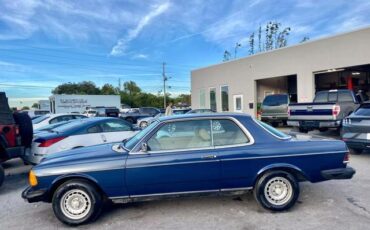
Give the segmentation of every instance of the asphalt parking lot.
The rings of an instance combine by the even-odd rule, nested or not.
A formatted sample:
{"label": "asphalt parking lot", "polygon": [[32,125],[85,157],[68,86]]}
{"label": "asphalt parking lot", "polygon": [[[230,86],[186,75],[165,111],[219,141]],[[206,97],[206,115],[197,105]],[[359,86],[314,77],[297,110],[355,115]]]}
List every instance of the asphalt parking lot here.
{"label": "asphalt parking lot", "polygon": [[[120,228],[131,229],[369,229],[370,223],[370,153],[364,153],[360,155],[351,155],[350,165],[356,169],[357,173],[352,180],[335,181],[313,184],[307,182],[301,183],[301,194],[297,204],[290,211],[279,213],[273,213],[260,208],[255,201],[251,193],[238,197],[223,197],[187,198],[172,200],[148,202],[122,205],[114,205],[106,208],[101,217],[94,223],[79,227],[83,229],[116,229]],[[46,203],[27,204],[21,197],[21,193],[27,185],[27,173],[31,166],[24,166],[20,160],[16,159],[3,164],[6,171],[6,179],[0,190],[0,229],[61,229],[69,227],[60,223],[53,214],[51,205]],[[335,133],[327,132],[322,138],[335,137]]]}

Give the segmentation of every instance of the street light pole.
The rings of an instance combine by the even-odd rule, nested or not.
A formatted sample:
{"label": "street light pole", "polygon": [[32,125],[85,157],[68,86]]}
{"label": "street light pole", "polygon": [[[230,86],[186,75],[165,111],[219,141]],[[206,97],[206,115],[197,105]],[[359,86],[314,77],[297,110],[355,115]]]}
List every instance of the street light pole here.
{"label": "street light pole", "polygon": [[164,101],[164,108],[166,108],[166,84],[167,78],[165,74],[165,67],[166,63],[164,61],[163,63],[163,73],[162,71],[163,79],[163,86],[164,98],[163,103]]}
{"label": "street light pole", "polygon": [[237,41],[234,52],[234,59],[236,59],[237,55],[237,49],[242,46],[240,42],[239,44]]}

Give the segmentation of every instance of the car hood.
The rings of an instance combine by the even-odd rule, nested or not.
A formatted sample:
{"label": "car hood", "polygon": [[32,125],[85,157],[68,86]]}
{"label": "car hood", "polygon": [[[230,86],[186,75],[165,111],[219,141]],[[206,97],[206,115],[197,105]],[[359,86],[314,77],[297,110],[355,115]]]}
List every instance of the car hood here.
{"label": "car hood", "polygon": [[110,144],[105,144],[79,148],[71,150],[61,152],[53,154],[51,154],[43,159],[40,164],[35,167],[35,169],[39,169],[47,167],[51,167],[69,165],[87,164],[91,164],[100,163],[106,161],[113,161],[119,159],[123,159],[122,155],[126,155],[128,152],[124,149],[119,147],[119,143],[108,143]]}

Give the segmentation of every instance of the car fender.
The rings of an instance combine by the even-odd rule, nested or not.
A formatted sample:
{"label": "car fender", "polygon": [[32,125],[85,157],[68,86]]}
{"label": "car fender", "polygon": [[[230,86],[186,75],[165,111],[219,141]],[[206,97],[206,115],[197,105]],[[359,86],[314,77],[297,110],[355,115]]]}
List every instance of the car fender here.
{"label": "car fender", "polygon": [[268,171],[277,170],[287,171],[291,173],[299,179],[302,180],[306,180],[311,181],[309,176],[299,168],[296,166],[291,164],[283,163],[277,163],[273,164],[270,164],[259,170],[254,179],[254,182],[256,182],[258,178]]}
{"label": "car fender", "polygon": [[106,195],[104,191],[99,185],[97,181],[92,177],[86,174],[80,173],[72,173],[74,174],[61,175],[54,179],[50,185],[49,190],[48,188],[49,196],[49,200],[50,202],[56,189],[67,180],[78,179],[82,179],[88,181],[94,185],[103,195]]}

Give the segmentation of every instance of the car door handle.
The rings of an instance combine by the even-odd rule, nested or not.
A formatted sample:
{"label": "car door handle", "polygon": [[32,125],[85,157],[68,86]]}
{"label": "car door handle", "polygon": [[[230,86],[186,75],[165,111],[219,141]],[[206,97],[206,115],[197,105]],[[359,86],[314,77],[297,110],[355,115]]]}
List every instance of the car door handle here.
{"label": "car door handle", "polygon": [[104,143],[105,142],[107,141],[107,140],[105,136],[106,135],[101,135],[101,137]]}
{"label": "car door handle", "polygon": [[205,155],[207,156],[202,156],[202,159],[213,159],[218,157],[215,155]]}

